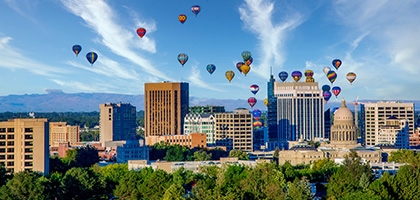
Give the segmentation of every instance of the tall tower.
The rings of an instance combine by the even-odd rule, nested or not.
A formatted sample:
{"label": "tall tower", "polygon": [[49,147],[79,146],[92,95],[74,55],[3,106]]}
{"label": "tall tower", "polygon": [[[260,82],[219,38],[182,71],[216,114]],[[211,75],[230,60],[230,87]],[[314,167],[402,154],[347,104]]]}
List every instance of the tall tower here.
{"label": "tall tower", "polygon": [[174,135],[182,135],[184,127],[184,118],[189,110],[189,84],[184,82],[162,82],[160,83],[145,83],[144,95],[145,117],[145,137],[151,136]]}
{"label": "tall tower", "polygon": [[277,110],[278,138],[280,144],[286,141],[298,141],[299,139],[306,140],[313,140],[316,138],[324,138],[324,102],[322,92],[318,87],[318,82],[275,82],[274,87],[274,95],[277,101]]}
{"label": "tall tower", "polygon": [[105,146],[105,142],[110,141],[115,141],[135,139],[136,135],[136,107],[128,103],[108,103],[104,104],[100,104],[100,141],[103,147]]}
{"label": "tall tower", "polygon": [[267,92],[268,106],[267,104],[268,110],[267,115],[268,135],[268,141],[270,142],[277,143],[279,138],[278,139],[278,134],[277,113],[277,99],[274,95],[274,88],[275,80],[272,74],[270,76],[269,82],[267,82]]}

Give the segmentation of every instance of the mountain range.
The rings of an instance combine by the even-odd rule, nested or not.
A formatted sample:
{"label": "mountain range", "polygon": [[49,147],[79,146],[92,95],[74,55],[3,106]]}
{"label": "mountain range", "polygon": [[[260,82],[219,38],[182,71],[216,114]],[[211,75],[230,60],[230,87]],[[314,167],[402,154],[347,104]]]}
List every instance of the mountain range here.
{"label": "mountain range", "polygon": [[[63,91],[59,90],[48,89],[46,94],[32,94],[16,95],[0,96],[0,112],[86,112],[99,111],[99,105],[105,103],[129,103],[137,108],[137,110],[144,110],[144,95],[113,94],[109,93],[64,93]],[[237,108],[246,108],[251,109],[246,99],[217,99],[192,97],[190,96],[189,106],[204,106],[208,105],[219,106],[224,106],[226,111],[232,111]],[[263,110],[267,110],[262,99],[258,99],[257,104],[253,107]],[[338,107],[342,103],[338,100],[328,101],[328,107]],[[420,101],[401,101],[404,102],[414,102],[416,105],[420,105]],[[353,110],[354,106],[349,105],[354,102],[348,102],[347,104],[349,108]],[[375,102],[378,100],[363,100],[362,102]]]}

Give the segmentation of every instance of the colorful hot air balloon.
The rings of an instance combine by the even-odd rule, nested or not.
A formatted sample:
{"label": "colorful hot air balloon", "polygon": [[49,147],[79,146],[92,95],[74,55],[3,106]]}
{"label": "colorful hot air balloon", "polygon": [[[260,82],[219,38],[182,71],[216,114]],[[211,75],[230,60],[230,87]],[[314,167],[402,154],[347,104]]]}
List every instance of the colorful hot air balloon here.
{"label": "colorful hot air balloon", "polygon": [[88,60],[91,64],[92,66],[96,60],[97,60],[98,56],[95,52],[90,52],[86,54],[87,61]]}
{"label": "colorful hot air balloon", "polygon": [[332,61],[332,65],[338,70],[342,63],[343,62],[339,59],[335,59]]}
{"label": "colorful hot air balloon", "polygon": [[328,85],[323,85],[322,88],[323,91],[328,91],[332,88]]}
{"label": "colorful hot air balloon", "polygon": [[297,82],[301,79],[302,75],[303,74],[299,71],[293,71],[291,75],[296,82]]}
{"label": "colorful hot air balloon", "polygon": [[332,95],[330,91],[325,91],[324,90],[323,95],[325,102],[326,102],[330,99]]}
{"label": "colorful hot air balloon", "polygon": [[196,5],[194,5],[194,7],[193,5],[191,9],[193,13],[197,16],[197,15],[201,10],[200,6]]}
{"label": "colorful hot air balloon", "polygon": [[187,16],[184,14],[180,14],[178,17],[178,19],[182,24],[187,20]]}
{"label": "colorful hot air balloon", "polygon": [[327,77],[332,84],[335,80],[336,80],[337,76],[336,72],[331,70],[331,72],[330,70],[327,74]]}
{"label": "colorful hot air balloon", "polygon": [[323,71],[325,75],[330,71],[331,71],[331,68],[329,67],[324,67]]}
{"label": "colorful hot air balloon", "polygon": [[347,80],[352,84],[352,83],[356,78],[356,74],[352,72],[349,72],[346,76]]}
{"label": "colorful hot air balloon", "polygon": [[281,71],[278,75],[280,79],[280,81],[281,79],[283,83],[288,77],[288,73],[284,71]]}
{"label": "colorful hot air balloon", "polygon": [[227,72],[226,70],[225,77],[227,78],[230,83],[233,78],[234,78],[235,74],[233,71],[229,70]]}
{"label": "colorful hot air balloon", "polygon": [[246,76],[247,74],[250,70],[250,66],[245,64],[241,66],[241,70],[244,75]]}
{"label": "colorful hot air balloon", "polygon": [[179,62],[183,67],[184,65],[188,60],[188,55],[184,53],[180,53],[182,54],[179,54],[177,58]]}
{"label": "colorful hot air balloon", "polygon": [[331,90],[333,94],[337,97],[340,93],[341,92],[341,88],[338,86],[334,86]]}
{"label": "colorful hot air balloon", "polygon": [[244,62],[245,62],[251,58],[252,56],[251,52],[247,51],[243,51],[241,54]]}
{"label": "colorful hot air balloon", "polygon": [[259,90],[259,86],[255,84],[251,85],[250,88],[251,92],[255,95]]}
{"label": "colorful hot air balloon", "polygon": [[305,70],[304,74],[306,78],[307,77],[312,77],[314,74],[315,73],[311,70]]}
{"label": "colorful hot air balloon", "polygon": [[255,97],[249,97],[247,101],[248,103],[251,107],[252,109],[255,104],[256,104],[257,100]]}
{"label": "colorful hot air balloon", "polygon": [[255,121],[253,124],[254,127],[258,127],[259,128],[263,126],[262,122],[258,121]]}
{"label": "colorful hot air balloon", "polygon": [[258,120],[261,115],[261,111],[258,109],[254,109],[252,113],[253,116],[255,120]]}
{"label": "colorful hot air balloon", "polygon": [[246,64],[243,62],[239,62],[236,64],[236,68],[240,71],[241,74],[242,72],[242,70],[241,69],[242,65]]}
{"label": "colorful hot air balloon", "polygon": [[251,57],[244,63],[249,66],[252,64],[253,60],[253,58]]}
{"label": "colorful hot air balloon", "polygon": [[214,64],[208,64],[206,68],[209,73],[211,74],[215,71],[216,67]]}
{"label": "colorful hot air balloon", "polygon": [[137,32],[137,33],[140,38],[144,38],[143,37],[146,33],[146,29],[144,28],[138,28],[136,32]]}
{"label": "colorful hot air balloon", "polygon": [[268,106],[268,102],[269,104],[268,98],[265,98],[264,101],[265,106],[269,107]]}
{"label": "colorful hot air balloon", "polygon": [[78,55],[81,51],[82,47],[79,45],[74,45],[72,48],[73,51],[76,55],[77,57]]}

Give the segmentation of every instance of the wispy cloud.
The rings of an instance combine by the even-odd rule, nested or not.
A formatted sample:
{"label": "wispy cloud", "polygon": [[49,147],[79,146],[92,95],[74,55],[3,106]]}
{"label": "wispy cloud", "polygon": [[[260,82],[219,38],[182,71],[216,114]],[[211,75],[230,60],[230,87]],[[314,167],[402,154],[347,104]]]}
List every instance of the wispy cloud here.
{"label": "wispy cloud", "polygon": [[264,0],[246,0],[239,9],[240,17],[244,24],[244,28],[256,35],[259,41],[259,46],[260,52],[258,52],[260,60],[258,66],[253,66],[255,72],[262,77],[266,78],[269,74],[270,68],[273,64],[281,66],[285,60],[285,53],[283,49],[288,33],[301,24],[304,20],[302,15],[296,12],[291,12],[283,18],[281,22],[277,22],[273,20],[274,8],[274,1]]}
{"label": "wispy cloud", "polygon": [[53,77],[62,74],[68,73],[71,71],[61,68],[59,68],[40,63],[32,59],[26,57],[17,49],[16,49],[8,44],[13,39],[10,37],[2,37],[0,40],[0,53],[1,51],[0,58],[1,62],[0,63],[0,67],[12,70],[20,70],[18,69],[26,70],[39,75]]}
{"label": "wispy cloud", "polygon": [[[166,80],[173,80],[162,72],[156,69],[151,62],[134,49],[140,48],[151,53],[156,52],[155,41],[146,37],[140,40],[134,35],[135,31],[123,27],[119,25],[118,21],[123,19],[117,19],[113,9],[102,0],[89,1],[83,0],[62,0],[62,2],[69,11],[75,15],[80,17],[85,21],[87,26],[93,30],[101,37],[100,39],[101,43],[110,49],[115,54],[129,60],[136,65],[141,67],[144,72]],[[154,27],[156,25],[150,25],[150,27]],[[140,21],[140,18],[135,20]],[[144,21],[143,24],[147,24]]]}
{"label": "wispy cloud", "polygon": [[201,77],[199,67],[198,69],[197,65],[195,65],[191,67],[191,73],[189,77],[187,78],[190,82],[192,85],[200,87],[206,89],[214,91],[222,92],[224,90],[221,90],[216,87],[212,86],[209,84],[203,81],[204,79]]}

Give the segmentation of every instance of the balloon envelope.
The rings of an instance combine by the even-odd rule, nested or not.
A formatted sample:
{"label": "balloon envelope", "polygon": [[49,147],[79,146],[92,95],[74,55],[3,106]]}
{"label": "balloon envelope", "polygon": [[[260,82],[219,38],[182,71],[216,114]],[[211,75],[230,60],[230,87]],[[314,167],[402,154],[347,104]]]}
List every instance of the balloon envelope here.
{"label": "balloon envelope", "polygon": [[96,60],[97,60],[98,56],[95,52],[90,52],[86,54],[87,61],[88,60],[91,64],[92,66]]}
{"label": "balloon envelope", "polygon": [[188,55],[184,53],[180,53],[182,54],[179,54],[177,58],[179,62],[183,67],[184,65],[188,60]]}
{"label": "balloon envelope", "polygon": [[253,58],[251,57],[244,63],[249,66],[252,64],[253,60]]}
{"label": "balloon envelope", "polygon": [[331,71],[331,68],[329,67],[324,67],[323,71],[325,75],[330,71]]}
{"label": "balloon envelope", "polygon": [[339,59],[335,59],[332,61],[332,65],[338,70],[342,63],[343,62]]}
{"label": "balloon envelope", "polygon": [[331,83],[332,83],[336,80],[337,76],[336,72],[335,72],[331,70],[332,71],[330,71],[327,73],[327,77]]}
{"label": "balloon envelope", "polygon": [[251,52],[247,51],[243,51],[241,54],[242,57],[244,61],[245,62],[250,59],[252,55]]}
{"label": "balloon envelope", "polygon": [[268,106],[269,100],[268,102],[268,98],[265,98],[264,101],[265,106]]}
{"label": "balloon envelope", "polygon": [[254,109],[252,113],[253,116],[257,121],[261,115],[261,111],[258,109]]}
{"label": "balloon envelope", "polygon": [[322,88],[323,91],[328,91],[332,88],[328,85],[323,85]]}
{"label": "balloon envelope", "polygon": [[144,28],[138,28],[136,32],[137,32],[137,33],[140,38],[144,38],[143,37],[146,33],[146,29]]}
{"label": "balloon envelope", "polygon": [[252,109],[255,104],[256,104],[257,100],[255,97],[249,97],[247,101],[248,103],[251,107]]}
{"label": "balloon envelope", "polygon": [[234,78],[235,74],[233,71],[229,70],[227,72],[226,70],[225,77],[227,78],[230,83],[233,78]]}
{"label": "balloon envelope", "polygon": [[214,64],[208,64],[206,68],[209,73],[211,74],[215,71],[216,67]]}
{"label": "balloon envelope", "polygon": [[255,95],[259,90],[259,86],[255,84],[251,85],[250,88],[251,92]]}
{"label": "balloon envelope", "polygon": [[324,91],[323,94],[324,100],[327,101],[331,98],[332,93],[329,91]]}
{"label": "balloon envelope", "polygon": [[334,86],[331,90],[333,94],[337,97],[340,93],[341,92],[341,88],[338,86]]}
{"label": "balloon envelope", "polygon": [[197,16],[197,15],[201,10],[200,6],[196,5],[194,5],[194,7],[193,5],[191,9],[193,13]]}
{"label": "balloon envelope", "polygon": [[77,57],[80,52],[82,48],[80,45],[74,45],[72,48],[73,51],[76,55]]}
{"label": "balloon envelope", "polygon": [[186,21],[187,17],[185,14],[180,14],[178,17],[178,19],[182,24]]}
{"label": "balloon envelope", "polygon": [[301,79],[302,75],[303,74],[299,71],[293,71],[291,75],[296,82],[297,82]]}
{"label": "balloon envelope", "polygon": [[280,81],[281,79],[283,83],[288,77],[288,73],[285,71],[281,71],[278,75],[280,79]]}
{"label": "balloon envelope", "polygon": [[349,72],[346,76],[347,80],[352,84],[352,81],[353,83],[356,78],[356,74],[352,72]]}
{"label": "balloon envelope", "polygon": [[247,74],[250,70],[250,66],[245,64],[241,66],[241,70],[244,75],[246,76]]}
{"label": "balloon envelope", "polygon": [[304,73],[305,76],[308,77],[312,77],[314,74],[315,73],[311,70],[306,70]]}
{"label": "balloon envelope", "polygon": [[262,122],[258,121],[255,121],[253,124],[254,127],[262,127],[263,126]]}
{"label": "balloon envelope", "polygon": [[246,64],[243,62],[239,62],[236,64],[236,68],[242,73],[241,66],[242,68],[242,65]]}

